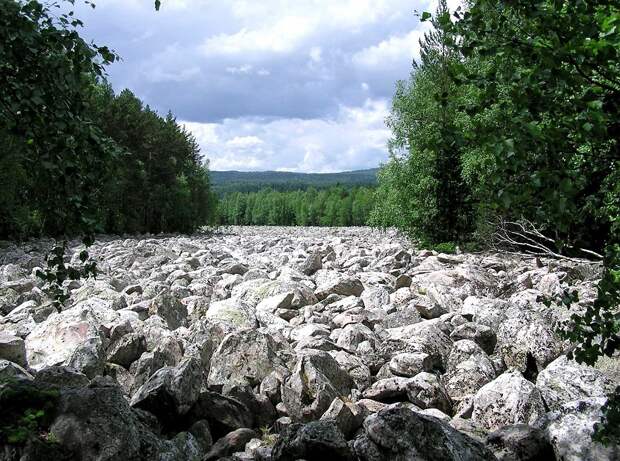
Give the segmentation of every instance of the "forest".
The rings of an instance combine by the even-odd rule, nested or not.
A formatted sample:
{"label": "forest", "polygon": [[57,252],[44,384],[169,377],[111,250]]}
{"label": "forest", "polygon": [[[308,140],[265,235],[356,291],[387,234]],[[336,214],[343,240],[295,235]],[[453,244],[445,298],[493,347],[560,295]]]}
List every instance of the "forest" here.
{"label": "forest", "polygon": [[335,173],[302,173],[279,171],[242,172],[238,171],[210,171],[213,191],[220,195],[232,192],[257,192],[265,188],[271,188],[278,191],[287,191],[304,190],[313,187],[317,189],[335,186],[341,186],[346,188],[366,186],[376,186],[378,168]]}
{"label": "forest", "polygon": [[90,240],[95,233],[190,232],[214,220],[215,198],[211,192],[207,166],[200,157],[197,143],[193,136],[177,123],[171,112],[162,117],[125,89],[116,96],[105,80],[104,67],[118,58],[109,48],[86,43],[75,30],[82,24],[70,13],[58,15],[53,3],[3,1],[0,5],[0,41],[11,46],[0,46],[0,141],[3,147],[0,162],[0,239],[21,239],[38,236],[70,237],[84,235]]}
{"label": "forest", "polygon": [[374,189],[365,187],[346,188],[342,187],[334,187],[318,190],[312,187],[308,189],[283,192],[268,188],[261,189],[257,192],[236,192],[226,194],[218,204],[218,216],[222,225],[271,225],[294,226],[361,226],[366,224],[370,213],[374,206]]}

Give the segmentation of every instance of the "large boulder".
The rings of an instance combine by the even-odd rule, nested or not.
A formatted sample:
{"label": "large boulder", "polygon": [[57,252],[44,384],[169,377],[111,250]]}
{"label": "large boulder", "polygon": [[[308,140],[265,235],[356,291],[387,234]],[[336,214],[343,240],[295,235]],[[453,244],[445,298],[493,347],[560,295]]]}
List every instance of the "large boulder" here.
{"label": "large boulder", "polygon": [[501,323],[497,335],[497,339],[500,353],[506,365],[510,368],[515,368],[522,372],[534,376],[565,351],[566,345],[558,336],[552,320],[536,313],[515,309],[517,313]]}
{"label": "large boulder", "polygon": [[24,367],[27,365],[25,343],[23,339],[4,332],[0,331],[0,359],[7,360]]}
{"label": "large boulder", "polygon": [[26,348],[28,363],[31,368],[37,370],[54,365],[66,365],[71,366],[91,377],[102,373],[105,359],[104,342],[101,326],[109,323],[118,318],[118,313],[102,305],[96,300],[86,301],[60,313],[54,313],[36,327],[26,338]]}
{"label": "large boulder", "polygon": [[88,387],[66,389],[61,393],[56,417],[51,426],[50,431],[60,445],[75,453],[82,460],[121,460],[137,461],[145,459],[158,459],[166,453],[176,453],[176,460],[180,457],[177,448],[170,442],[159,439],[149,426],[144,423],[140,415],[131,409],[118,387],[98,382]]}
{"label": "large boulder", "polygon": [[308,421],[318,419],[328,408],[333,400],[338,397],[347,397],[350,393],[353,382],[350,376],[341,368],[336,360],[327,352],[309,349],[302,352],[291,375],[282,385],[282,400],[292,418],[299,421]]}
{"label": "large boulder", "polygon": [[257,330],[246,329],[227,335],[212,356],[208,381],[208,385],[245,385],[256,386],[276,368],[286,368],[286,364],[278,355],[278,351],[282,346],[275,341],[270,335],[264,334]]}
{"label": "large boulder", "polygon": [[611,461],[620,459],[620,446],[613,444],[606,446],[592,440],[595,424],[600,422],[603,414],[602,407],[606,403],[606,398],[595,398],[575,401],[565,404],[556,410],[548,413],[535,424],[544,430],[549,441],[553,447],[556,459],[564,461]]}
{"label": "large boulder", "polygon": [[565,356],[561,356],[550,364],[543,371],[539,373],[536,382],[536,386],[540,391],[543,399],[549,410],[557,410],[570,401],[580,400],[588,398],[606,397],[614,391],[615,385],[603,372],[588,366],[578,364]]}
{"label": "large boulder", "polygon": [[348,461],[354,459],[344,436],[334,421],[324,420],[311,422],[307,424],[293,424],[284,430],[273,449],[272,456],[272,461],[295,461],[301,459],[309,461],[324,461],[328,460],[341,461]]}
{"label": "large boulder", "polygon": [[507,426],[488,435],[485,441],[488,448],[492,450],[498,461],[541,461],[554,459],[554,454],[552,446],[546,438],[544,433],[541,429],[523,424],[517,424],[515,425]]}
{"label": "large boulder", "polygon": [[321,301],[331,294],[335,294],[343,296],[354,296],[359,297],[365,289],[358,278],[344,276],[333,271],[325,271],[324,273],[320,273],[320,276],[317,276],[317,287],[315,291],[316,297]]}
{"label": "large boulder", "polygon": [[149,315],[157,315],[164,319],[169,329],[174,330],[186,324],[188,314],[186,306],[173,296],[171,294],[164,292],[151,300],[149,307]]}
{"label": "large boulder", "polygon": [[472,420],[480,424],[489,431],[493,431],[507,425],[519,423],[532,424],[545,413],[545,408],[539,391],[534,384],[524,378],[521,373],[515,370],[501,375],[496,379],[485,385],[476,393],[473,402]]}
{"label": "large boulder", "polygon": [[484,351],[473,341],[464,339],[455,342],[450,353],[448,360],[447,372],[444,376],[446,389],[450,398],[458,402],[462,401],[468,397],[473,395],[486,384],[495,379],[496,375],[495,369],[493,363]]}
{"label": "large boulder", "polygon": [[361,461],[408,461],[412,460],[429,461],[443,460],[452,461],[495,460],[493,454],[481,443],[457,431],[445,423],[436,418],[418,413],[403,407],[394,407],[384,409],[366,418],[363,425],[365,433],[354,441],[355,453]]}
{"label": "large boulder", "polygon": [[205,316],[206,319],[212,322],[221,322],[229,325],[235,328],[256,328],[257,322],[254,310],[250,305],[240,300],[232,298],[214,302],[211,303]]}
{"label": "large boulder", "polygon": [[188,413],[198,398],[202,385],[202,375],[198,361],[194,357],[183,360],[177,367],[165,367],[160,369],[147,380],[136,392],[131,399],[131,406],[145,410],[155,415],[166,425],[174,425],[179,417]]}

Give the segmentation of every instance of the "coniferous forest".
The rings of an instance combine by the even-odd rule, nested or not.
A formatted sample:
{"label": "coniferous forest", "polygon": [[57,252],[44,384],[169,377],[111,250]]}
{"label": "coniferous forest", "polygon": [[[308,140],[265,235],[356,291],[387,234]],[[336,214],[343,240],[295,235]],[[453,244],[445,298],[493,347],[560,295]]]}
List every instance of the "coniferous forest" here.
{"label": "coniferous forest", "polygon": [[193,136],[179,125],[171,113],[163,117],[152,110],[126,89],[116,96],[105,80],[105,66],[119,59],[108,47],[86,43],[77,32],[82,22],[69,13],[60,14],[55,4],[3,0],[0,4],[0,40],[4,45],[0,49],[0,137],[2,148],[0,160],[0,238],[23,238],[45,235],[60,237],[67,236],[92,235],[96,232],[189,232],[214,220],[214,197],[211,193],[207,167],[200,158],[198,146]]}
{"label": "coniferous forest", "polygon": [[218,214],[222,225],[270,225],[293,226],[362,226],[367,224],[369,215],[374,206],[374,189],[365,187],[346,189],[342,187],[334,187],[327,189],[309,189],[284,192],[266,188],[259,191],[246,193],[242,192],[227,193],[218,203]]}

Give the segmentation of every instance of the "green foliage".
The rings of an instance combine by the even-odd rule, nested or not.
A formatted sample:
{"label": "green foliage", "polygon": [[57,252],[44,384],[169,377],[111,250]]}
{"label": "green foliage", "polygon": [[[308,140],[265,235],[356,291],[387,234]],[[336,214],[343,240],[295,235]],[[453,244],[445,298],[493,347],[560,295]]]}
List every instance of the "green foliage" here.
{"label": "green foliage", "polygon": [[24,445],[31,437],[37,437],[48,430],[54,416],[54,411],[59,395],[58,391],[50,390],[42,390],[29,383],[7,380],[0,384],[0,405],[2,412],[0,419],[0,444],[7,443],[17,445]]}
{"label": "green foliage", "polygon": [[365,225],[374,203],[373,189],[362,187],[347,189],[340,187],[333,187],[329,189],[317,190],[313,188],[288,192],[281,192],[270,189],[263,189],[257,192],[244,193],[238,192],[227,194],[220,200],[218,213],[221,224],[228,225],[336,226],[358,226]]}
{"label": "green foliage", "polygon": [[305,190],[309,188],[327,188],[337,186],[349,188],[363,186],[375,186],[377,182],[377,169],[370,169],[335,173],[303,173],[272,171],[249,172],[231,171],[211,171],[212,189],[221,196],[233,192],[257,192],[262,189],[269,188],[279,191],[286,191]]}
{"label": "green foliage", "polygon": [[434,250],[440,253],[451,254],[455,254],[457,249],[456,244],[452,242],[444,242],[436,244],[431,248]]}
{"label": "green foliage", "polygon": [[414,69],[408,82],[398,82],[388,123],[394,135],[390,143],[391,158],[380,174],[377,207],[370,222],[378,226],[395,226],[417,238],[429,242],[457,241],[466,237],[471,230],[470,193],[461,175],[461,159],[464,140],[460,129],[459,106],[464,96],[463,92],[451,79],[451,69],[457,63],[458,55],[450,46],[455,42],[451,32],[441,29],[439,20],[445,21],[447,10],[446,2],[442,1],[432,22],[436,28],[425,35],[421,43],[421,58],[419,63],[414,63]]}

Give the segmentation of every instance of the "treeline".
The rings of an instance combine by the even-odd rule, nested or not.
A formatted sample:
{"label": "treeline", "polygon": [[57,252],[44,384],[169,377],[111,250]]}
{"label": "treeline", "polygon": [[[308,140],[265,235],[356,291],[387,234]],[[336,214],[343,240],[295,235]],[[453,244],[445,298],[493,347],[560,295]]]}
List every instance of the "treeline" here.
{"label": "treeline", "polygon": [[241,192],[229,193],[220,200],[218,207],[220,223],[224,225],[271,225],[294,226],[361,226],[367,223],[370,211],[374,208],[374,189],[363,187],[353,188],[334,187],[320,190],[313,188],[287,192],[282,192],[267,188],[257,192],[245,193]]}
{"label": "treeline", "polygon": [[58,237],[83,236],[88,244],[96,232],[118,233],[191,231],[213,219],[215,213],[214,198],[211,193],[207,167],[200,158],[198,146],[193,136],[182,128],[170,113],[163,118],[126,90],[116,96],[104,81],[104,67],[118,58],[108,48],[86,43],[77,32],[82,23],[71,13],[60,14],[53,3],[3,1],[0,10],[0,126],[0,238],[24,238],[43,235]]}
{"label": "treeline", "polygon": [[369,169],[335,173],[305,173],[270,171],[249,172],[229,171],[211,171],[212,184],[214,191],[220,195],[235,192],[257,192],[268,187],[278,191],[286,191],[305,190],[313,187],[317,189],[339,186],[346,188],[376,186],[377,180],[377,169]]}
{"label": "treeline", "polygon": [[[620,323],[617,316],[620,297],[620,4],[608,1],[520,1],[470,0],[452,16],[442,0],[436,14],[422,13],[423,21],[432,17],[433,30],[421,40],[421,55],[408,80],[398,83],[389,123],[393,133],[390,162],[381,170],[372,223],[382,226],[395,226],[428,243],[455,242],[558,257],[586,257],[604,260],[604,271],[596,301],[586,307],[583,315],[574,313],[562,332],[564,337],[579,343],[572,353],[579,362],[594,364],[600,355],[612,356],[620,347]],[[614,428],[618,438],[620,399],[607,408],[608,428]],[[565,293],[562,299],[546,300],[567,306],[576,300],[574,294]]]}

